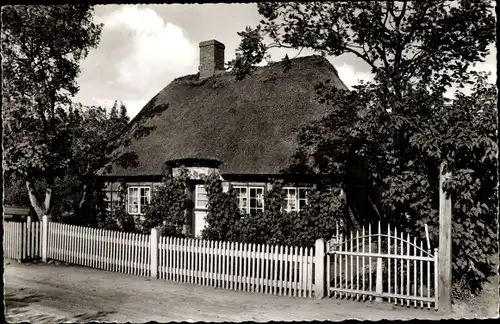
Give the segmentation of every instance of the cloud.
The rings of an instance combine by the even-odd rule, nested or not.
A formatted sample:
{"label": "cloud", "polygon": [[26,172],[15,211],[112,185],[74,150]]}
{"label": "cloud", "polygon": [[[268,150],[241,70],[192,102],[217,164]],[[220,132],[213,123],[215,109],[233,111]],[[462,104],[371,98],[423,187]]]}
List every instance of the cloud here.
{"label": "cloud", "polygon": [[184,74],[196,65],[197,55],[197,46],[190,43],[184,35],[183,30],[170,22],[165,23],[162,18],[157,15],[155,11],[149,8],[143,8],[136,6],[127,6],[113,13],[104,19],[105,29],[109,30],[120,29],[129,30],[130,40],[134,49],[115,64],[118,71],[118,83],[140,90],[144,90],[153,87],[162,87],[166,85],[165,76],[178,76]]}
{"label": "cloud", "polygon": [[339,77],[348,88],[352,90],[352,87],[360,83],[359,81],[362,80],[367,82],[373,80],[373,76],[369,73],[365,72],[357,72],[353,66],[345,63],[341,65],[336,65],[335,67],[338,73]]}
{"label": "cloud", "polygon": [[148,101],[170,82],[177,77],[197,72],[198,45],[190,42],[181,28],[169,22],[165,22],[155,11],[147,7],[135,5],[131,6],[126,5],[100,15],[95,15],[96,22],[104,24],[99,46],[90,53],[88,57],[82,64],[82,73],[79,79],[81,89],[77,99],[85,104],[103,105],[116,100],[125,102],[129,108],[129,114],[133,117],[138,113],[144,104]]}

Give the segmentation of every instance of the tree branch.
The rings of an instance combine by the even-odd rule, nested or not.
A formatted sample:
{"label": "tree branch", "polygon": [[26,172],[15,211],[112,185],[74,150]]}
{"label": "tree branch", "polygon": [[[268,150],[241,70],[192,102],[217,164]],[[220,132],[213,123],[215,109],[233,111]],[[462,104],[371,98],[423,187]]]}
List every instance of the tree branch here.
{"label": "tree branch", "polygon": [[29,180],[25,181],[27,189],[29,198],[31,205],[34,209],[38,217],[41,219],[44,213],[36,196],[36,193],[33,186],[32,182]]}
{"label": "tree branch", "polygon": [[426,16],[427,12],[433,5],[429,5],[428,7],[424,7],[422,14],[418,17],[417,22],[416,20],[412,26],[413,27],[404,39],[404,40],[402,44],[405,45],[410,41],[413,37],[419,26],[421,26],[422,21],[425,16]]}
{"label": "tree branch", "polygon": [[394,2],[392,1],[386,1],[387,8],[387,12],[395,19],[394,8]]}
{"label": "tree branch", "polygon": [[301,47],[301,48],[297,54],[294,58],[298,57],[304,48],[305,47]]}
{"label": "tree branch", "polygon": [[[419,63],[419,62],[425,55],[425,51],[423,50],[419,50],[419,51],[415,53],[409,61],[410,63],[407,67],[406,69],[410,71],[415,71],[415,69],[418,69]],[[405,72],[407,72],[406,70]]]}
{"label": "tree branch", "polygon": [[397,19],[398,19],[398,23],[400,23],[406,11],[407,4],[407,0],[403,1],[403,6],[400,14]]}
{"label": "tree branch", "polygon": [[54,179],[52,175],[49,175],[46,179],[46,185],[45,198],[43,206],[44,210],[44,213],[49,213],[51,205],[51,200],[53,189]]}
{"label": "tree branch", "polygon": [[384,18],[383,25],[385,28],[389,15],[389,11],[387,7],[386,9],[386,13]]}
{"label": "tree branch", "polygon": [[407,1],[403,1],[403,6],[401,12],[399,16],[394,16],[396,28],[396,38],[397,36],[396,42],[395,51],[394,64],[396,70],[399,67],[401,59],[403,49],[406,44],[405,44],[404,40],[401,40],[400,25],[406,11],[407,3]]}
{"label": "tree branch", "polygon": [[355,55],[363,60],[367,63],[369,64],[372,69],[372,73],[373,71],[374,73],[379,69],[374,65],[372,61],[368,59],[369,58],[365,55],[363,55],[357,51],[346,46],[344,47],[345,51],[355,54]]}
{"label": "tree branch", "polygon": [[[56,91],[53,89],[51,89],[50,98],[50,108],[49,106],[51,113],[51,124],[55,123],[54,122],[55,117],[55,113],[56,95]],[[51,126],[53,126],[52,124]]]}
{"label": "tree branch", "polygon": [[43,135],[46,143],[48,142],[49,127],[43,108],[43,106],[41,98],[38,98],[37,101],[38,107],[37,111],[42,121],[42,122],[44,129]]}
{"label": "tree branch", "polygon": [[78,209],[82,208],[82,207],[86,200],[86,197],[87,185],[85,184],[84,183],[82,196],[78,205]]}
{"label": "tree branch", "polygon": [[284,45],[280,42],[277,42],[270,44],[266,46],[266,50],[268,50],[274,48],[281,48],[296,49],[295,47],[287,45]]}
{"label": "tree branch", "polygon": [[[382,59],[384,63],[385,69],[388,70],[389,70],[389,63],[388,63],[385,50],[383,50],[383,49],[378,46],[377,46],[372,47],[376,50]],[[385,45],[384,48],[385,49]]]}
{"label": "tree branch", "polygon": [[50,204],[51,204],[52,191],[52,187],[47,187],[45,194],[45,198],[44,205],[45,212],[46,214],[49,210],[51,206]]}

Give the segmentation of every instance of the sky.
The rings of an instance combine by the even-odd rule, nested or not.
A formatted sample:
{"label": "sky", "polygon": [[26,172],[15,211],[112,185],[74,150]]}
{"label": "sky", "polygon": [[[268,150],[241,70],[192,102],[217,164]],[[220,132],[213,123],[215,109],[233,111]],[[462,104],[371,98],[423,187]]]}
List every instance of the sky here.
{"label": "sky", "polygon": [[[256,4],[174,4],[172,5],[99,5],[95,7],[95,21],[104,24],[100,42],[97,48],[91,50],[87,58],[81,64],[82,71],[78,80],[80,91],[74,100],[86,105],[99,105],[110,108],[115,100],[124,102],[132,119],[150,99],[177,77],[198,73],[199,43],[206,40],[215,39],[225,44],[225,61],[233,60],[240,38],[236,33],[243,30],[247,26],[256,26],[261,18],[258,13]],[[372,77],[369,66],[364,62],[351,54],[344,54],[338,57],[327,57],[338,71],[341,79],[349,88],[361,80],[370,81]],[[496,81],[496,52],[494,47],[485,63],[479,63],[477,69],[492,71],[491,83]],[[276,49],[270,52],[273,60],[278,61],[287,53],[290,58],[311,55],[312,51],[303,51]]]}

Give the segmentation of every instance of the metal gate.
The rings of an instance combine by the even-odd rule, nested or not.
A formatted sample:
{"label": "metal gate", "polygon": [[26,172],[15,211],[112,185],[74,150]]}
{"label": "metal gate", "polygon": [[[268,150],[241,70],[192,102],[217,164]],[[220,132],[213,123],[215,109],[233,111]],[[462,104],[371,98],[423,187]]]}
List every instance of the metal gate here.
{"label": "metal gate", "polygon": [[326,252],[326,271],[327,293],[329,297],[355,300],[360,301],[385,301],[391,303],[422,308],[426,307],[438,309],[437,295],[438,277],[438,254],[436,248],[432,254],[428,239],[425,249],[421,240],[404,233],[388,225],[386,229],[379,221],[377,228],[373,232],[371,225],[360,230],[342,233],[337,225],[337,234],[327,243]]}

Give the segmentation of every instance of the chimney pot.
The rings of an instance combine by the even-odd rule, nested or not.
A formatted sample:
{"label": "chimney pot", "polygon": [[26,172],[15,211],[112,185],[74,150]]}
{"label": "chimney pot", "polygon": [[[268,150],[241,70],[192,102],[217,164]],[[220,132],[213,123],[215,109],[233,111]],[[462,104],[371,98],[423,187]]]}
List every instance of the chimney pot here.
{"label": "chimney pot", "polygon": [[225,71],[224,60],[224,55],[225,45],[217,40],[207,40],[199,43],[200,53],[200,66],[199,64],[200,79],[209,78],[216,74],[217,71]]}

